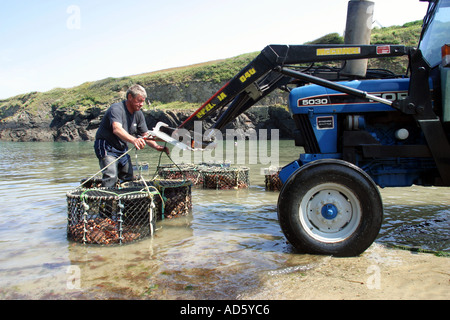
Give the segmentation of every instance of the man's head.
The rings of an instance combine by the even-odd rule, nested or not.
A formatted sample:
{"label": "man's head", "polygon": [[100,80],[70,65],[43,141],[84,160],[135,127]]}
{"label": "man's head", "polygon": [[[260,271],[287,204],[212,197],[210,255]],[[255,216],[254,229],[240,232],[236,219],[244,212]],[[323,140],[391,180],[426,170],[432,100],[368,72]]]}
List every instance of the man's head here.
{"label": "man's head", "polygon": [[128,89],[126,93],[127,103],[128,110],[132,113],[141,109],[147,97],[147,94],[145,88],[137,84],[135,84]]}

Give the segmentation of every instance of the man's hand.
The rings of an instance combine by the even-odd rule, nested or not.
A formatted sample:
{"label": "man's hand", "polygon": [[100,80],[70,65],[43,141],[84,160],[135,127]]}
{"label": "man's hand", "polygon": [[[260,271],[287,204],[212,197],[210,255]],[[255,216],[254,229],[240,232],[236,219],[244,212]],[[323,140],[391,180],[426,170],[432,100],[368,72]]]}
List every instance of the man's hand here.
{"label": "man's hand", "polygon": [[144,139],[147,140],[155,140],[157,139],[153,136],[148,132],[149,133],[147,133],[144,135],[143,136]]}
{"label": "man's hand", "polygon": [[123,129],[122,125],[118,122],[113,122],[112,126],[113,130],[113,133],[122,140],[131,143],[139,150],[144,148],[146,144],[145,140],[142,138],[137,138],[131,135],[126,131]]}
{"label": "man's hand", "polygon": [[145,140],[142,138],[135,138],[133,142],[134,146],[139,150],[144,148],[146,144]]}

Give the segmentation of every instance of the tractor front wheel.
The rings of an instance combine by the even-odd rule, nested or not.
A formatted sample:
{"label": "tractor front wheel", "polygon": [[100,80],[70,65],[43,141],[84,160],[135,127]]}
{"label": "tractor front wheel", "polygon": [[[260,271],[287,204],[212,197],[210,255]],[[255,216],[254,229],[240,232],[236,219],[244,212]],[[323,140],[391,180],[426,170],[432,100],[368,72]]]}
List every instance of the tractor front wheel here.
{"label": "tractor front wheel", "polygon": [[340,256],[357,256],[366,250],[374,241],[380,230],[383,216],[383,207],[380,195],[377,187],[373,181],[364,171],[350,163],[340,160],[328,159],[315,161],[303,166],[293,173],[283,186],[278,199],[278,218],[282,229],[287,239],[297,250],[307,253]]}

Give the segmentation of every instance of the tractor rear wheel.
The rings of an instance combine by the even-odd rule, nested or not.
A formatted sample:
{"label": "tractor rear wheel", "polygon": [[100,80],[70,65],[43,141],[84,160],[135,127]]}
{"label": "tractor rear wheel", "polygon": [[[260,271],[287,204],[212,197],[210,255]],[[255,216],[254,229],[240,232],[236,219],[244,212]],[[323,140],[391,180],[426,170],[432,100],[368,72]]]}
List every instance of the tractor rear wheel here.
{"label": "tractor rear wheel", "polygon": [[282,229],[288,241],[299,251],[307,253],[340,256],[357,256],[366,250],[373,242],[377,236],[381,227],[383,216],[383,207],[380,194],[377,187],[371,178],[360,168],[342,160],[327,159],[314,161],[303,166],[293,173],[283,186],[278,199],[278,218]]}

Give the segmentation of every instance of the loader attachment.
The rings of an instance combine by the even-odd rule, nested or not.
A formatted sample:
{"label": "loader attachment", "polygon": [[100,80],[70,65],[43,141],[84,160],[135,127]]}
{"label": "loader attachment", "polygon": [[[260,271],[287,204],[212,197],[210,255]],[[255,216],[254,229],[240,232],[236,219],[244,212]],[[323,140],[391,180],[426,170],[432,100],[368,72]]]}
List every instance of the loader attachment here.
{"label": "loader attachment", "polygon": [[[410,48],[398,45],[270,45],[262,50],[260,54],[220,89],[177,128],[191,130],[193,129],[195,121],[201,121],[209,119],[214,115],[218,115],[218,120],[214,122],[211,128],[221,130],[230,122],[276,89],[284,88],[294,80],[290,74],[281,71],[283,66],[306,64],[311,64],[318,62],[372,58],[387,57],[407,55]],[[305,74],[315,68],[305,67]],[[313,77],[307,80],[314,83]]]}

